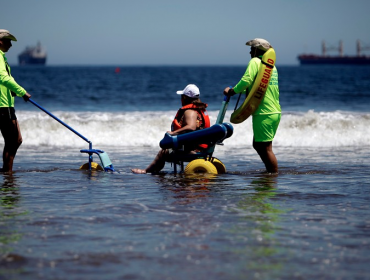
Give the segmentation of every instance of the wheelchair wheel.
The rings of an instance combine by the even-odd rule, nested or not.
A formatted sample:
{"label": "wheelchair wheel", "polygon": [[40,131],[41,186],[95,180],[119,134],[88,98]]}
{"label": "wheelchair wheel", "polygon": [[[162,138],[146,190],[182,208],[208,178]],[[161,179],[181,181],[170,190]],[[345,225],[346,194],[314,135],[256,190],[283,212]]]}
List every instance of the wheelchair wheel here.
{"label": "wheelchair wheel", "polygon": [[211,161],[216,168],[218,173],[218,174],[222,174],[226,173],[226,168],[224,164],[218,159],[217,158],[213,158]]}
{"label": "wheelchair wheel", "polygon": [[[99,164],[95,162],[91,162],[91,170],[96,171],[94,170],[100,171],[104,171],[104,170]],[[89,164],[88,162],[84,164],[78,169],[86,170],[89,170]]]}
{"label": "wheelchair wheel", "polygon": [[205,173],[218,174],[216,167],[209,161],[207,161],[203,159],[197,159],[188,163],[188,164],[185,169],[185,174],[198,173]]}

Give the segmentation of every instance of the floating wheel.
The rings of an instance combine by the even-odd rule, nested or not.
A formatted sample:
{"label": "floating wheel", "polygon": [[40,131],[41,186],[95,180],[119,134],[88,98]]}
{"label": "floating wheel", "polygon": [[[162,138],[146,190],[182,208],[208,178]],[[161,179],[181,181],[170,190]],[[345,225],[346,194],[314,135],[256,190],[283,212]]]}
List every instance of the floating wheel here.
{"label": "floating wheel", "polygon": [[216,168],[218,173],[218,174],[222,174],[226,173],[226,168],[224,164],[218,159],[217,158],[213,158],[211,161]]}
{"label": "floating wheel", "polygon": [[[104,170],[99,164],[95,162],[91,162],[91,170],[101,171],[105,171]],[[89,163],[87,163],[83,164],[80,168],[80,169],[85,170],[89,170]]]}
{"label": "floating wheel", "polygon": [[216,167],[209,161],[207,161],[203,159],[197,159],[188,163],[188,164],[185,169],[185,174],[198,173],[205,173],[218,174]]}

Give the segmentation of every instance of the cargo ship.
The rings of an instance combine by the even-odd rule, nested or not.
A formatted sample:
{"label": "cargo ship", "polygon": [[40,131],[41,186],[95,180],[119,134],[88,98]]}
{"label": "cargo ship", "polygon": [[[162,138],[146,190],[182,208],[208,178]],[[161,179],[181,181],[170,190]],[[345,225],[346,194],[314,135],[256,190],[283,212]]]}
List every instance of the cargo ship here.
{"label": "cargo ship", "polygon": [[19,65],[44,65],[46,64],[47,54],[46,52],[41,45],[39,41],[36,46],[30,47],[29,46],[21,53],[18,56]]}
{"label": "cargo ship", "polygon": [[[298,56],[298,61],[299,59],[301,65],[311,65],[326,64],[333,65],[331,64],[363,65],[370,65],[370,56],[364,55],[363,56],[362,51],[366,50],[370,50],[370,47],[361,47],[361,44],[359,40],[357,40],[357,56],[351,56],[343,55],[343,44],[341,40],[338,47],[333,47],[327,48],[325,42],[322,42],[322,55],[308,54],[302,54]],[[330,55],[327,55],[327,51],[336,50],[339,52],[339,55],[334,56]]]}

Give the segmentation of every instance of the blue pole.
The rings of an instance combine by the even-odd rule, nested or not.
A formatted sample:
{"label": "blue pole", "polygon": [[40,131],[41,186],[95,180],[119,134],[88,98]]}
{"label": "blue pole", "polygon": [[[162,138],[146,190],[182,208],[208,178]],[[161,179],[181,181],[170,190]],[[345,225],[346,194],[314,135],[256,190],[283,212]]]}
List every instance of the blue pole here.
{"label": "blue pole", "polygon": [[224,96],[224,97],[221,108],[218,115],[216,122],[216,124],[222,124],[224,119],[228,104],[230,100],[230,96]]}
{"label": "blue pole", "polygon": [[92,142],[82,135],[76,131],[68,125],[55,116],[51,113],[42,107],[34,101],[31,99],[27,100],[37,107],[56,120],[67,128],[71,131],[73,132],[88,143],[90,144],[89,146],[91,150],[91,148]]}

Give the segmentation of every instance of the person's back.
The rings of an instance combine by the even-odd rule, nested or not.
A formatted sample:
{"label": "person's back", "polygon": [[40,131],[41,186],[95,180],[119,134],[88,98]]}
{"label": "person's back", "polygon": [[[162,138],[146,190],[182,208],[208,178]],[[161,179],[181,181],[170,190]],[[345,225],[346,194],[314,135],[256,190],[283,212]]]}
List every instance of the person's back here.
{"label": "person's back", "polygon": [[[280,114],[281,113],[281,109],[279,99],[280,98],[279,94],[278,73],[277,68],[274,66],[270,80],[269,85],[267,88],[265,95],[259,106],[253,114],[254,115],[274,114],[276,113]],[[261,61],[258,57],[257,60],[259,61],[258,66],[258,68],[261,63]]]}

